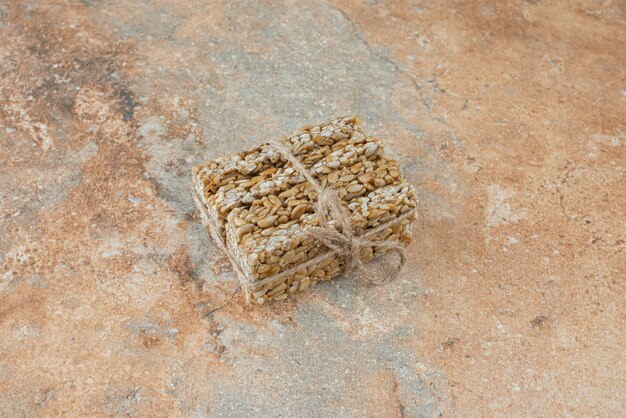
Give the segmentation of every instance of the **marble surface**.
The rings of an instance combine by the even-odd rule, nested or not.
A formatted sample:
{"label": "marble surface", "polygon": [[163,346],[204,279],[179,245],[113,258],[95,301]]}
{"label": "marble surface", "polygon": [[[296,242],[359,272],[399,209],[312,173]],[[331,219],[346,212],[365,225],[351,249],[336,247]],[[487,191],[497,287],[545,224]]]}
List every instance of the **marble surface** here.
{"label": "marble surface", "polygon": [[[626,3],[618,1],[390,1],[383,0],[239,1],[15,1],[0,5],[0,416],[281,416],[285,417],[548,416],[618,416],[624,414],[626,233]],[[235,276],[199,223],[189,191],[192,164],[245,148],[308,123],[346,114],[360,114],[367,131],[383,139],[419,192],[421,207],[409,260],[398,281],[384,287],[369,287],[348,275],[287,301],[260,308],[245,307]]]}

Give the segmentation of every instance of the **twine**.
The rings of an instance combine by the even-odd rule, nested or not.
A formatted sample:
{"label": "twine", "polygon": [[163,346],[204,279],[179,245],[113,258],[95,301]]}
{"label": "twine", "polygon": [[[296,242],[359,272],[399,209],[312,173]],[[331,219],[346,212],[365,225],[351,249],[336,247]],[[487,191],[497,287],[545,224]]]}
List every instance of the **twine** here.
{"label": "twine", "polygon": [[[225,252],[242,284],[249,290],[254,291],[270,283],[276,282],[301,270],[315,265],[336,255],[345,258],[345,272],[355,271],[360,278],[366,282],[376,285],[381,285],[389,283],[397,277],[406,261],[406,253],[404,248],[396,241],[377,240],[373,239],[379,233],[413,216],[415,208],[399,216],[393,220],[370,230],[366,233],[359,236],[355,234],[350,222],[348,213],[341,203],[341,199],[334,189],[323,187],[317,182],[288,148],[276,141],[271,141],[267,144],[274,148],[311,184],[317,195],[317,200],[314,209],[320,221],[320,227],[309,227],[306,231],[328,247],[329,251],[291,268],[261,280],[254,280],[243,270],[238,261],[228,248],[221,235],[211,221],[206,208],[197,192],[196,187],[192,187],[192,194],[197,206],[201,213],[203,222],[217,243],[219,248]],[[368,272],[361,256],[361,250],[368,247],[373,249],[378,248],[385,248],[389,251],[395,251],[399,256],[399,263],[390,275],[378,277]],[[336,227],[330,223],[330,219],[335,221]],[[247,300],[249,295],[245,292]]]}
{"label": "twine", "polygon": [[[291,163],[294,169],[305,178],[317,194],[317,200],[314,206],[314,210],[320,220],[320,227],[308,227],[306,231],[331,250],[329,253],[305,263],[256,283],[256,287],[261,284],[276,280],[293,270],[298,270],[310,264],[317,263],[322,258],[327,258],[336,255],[344,258],[346,272],[354,271],[363,281],[376,285],[386,284],[394,280],[400,272],[406,261],[406,253],[404,248],[396,241],[377,240],[372,238],[376,234],[412,215],[413,210],[408,212],[392,221],[362,235],[356,235],[351,225],[349,215],[341,203],[341,199],[336,190],[321,186],[289,149],[279,142],[271,140],[267,143],[277,150],[287,161]],[[361,253],[364,248],[380,248],[396,252],[399,257],[399,262],[395,269],[388,275],[374,275],[366,269]],[[330,224],[330,220],[334,221],[335,225]]]}

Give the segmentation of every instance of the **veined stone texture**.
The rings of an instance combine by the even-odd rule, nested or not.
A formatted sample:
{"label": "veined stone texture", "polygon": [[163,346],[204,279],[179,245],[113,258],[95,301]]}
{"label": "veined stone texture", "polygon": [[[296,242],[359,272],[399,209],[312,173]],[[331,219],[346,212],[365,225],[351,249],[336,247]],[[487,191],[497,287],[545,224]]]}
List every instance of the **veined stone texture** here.
{"label": "veined stone texture", "polygon": [[[623,1],[559,0],[393,1],[389,0],[97,1],[0,1],[0,416],[283,417],[578,416],[624,416],[626,239],[624,230],[626,7]],[[382,140],[419,197],[418,216],[406,266],[396,281],[384,287],[367,286],[346,275],[281,302],[255,307],[244,305],[237,278],[200,223],[189,189],[192,165],[246,149],[312,122],[358,114],[367,133]]]}

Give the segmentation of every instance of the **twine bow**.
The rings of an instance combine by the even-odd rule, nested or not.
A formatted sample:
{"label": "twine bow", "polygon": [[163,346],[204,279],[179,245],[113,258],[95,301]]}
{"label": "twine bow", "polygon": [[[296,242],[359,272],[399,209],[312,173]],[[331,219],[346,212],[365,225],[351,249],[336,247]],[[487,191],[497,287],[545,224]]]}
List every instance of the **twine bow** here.
{"label": "twine bow", "polygon": [[[270,141],[269,145],[276,149],[287,161],[291,163],[295,170],[304,177],[313,188],[317,195],[317,200],[313,208],[320,221],[320,226],[308,228],[308,232],[326,246],[331,251],[344,258],[346,271],[355,271],[361,279],[371,284],[380,285],[393,281],[398,275],[406,260],[406,253],[403,247],[396,241],[377,240],[370,238],[390,226],[389,224],[383,225],[363,235],[356,235],[351,225],[349,215],[344,207],[336,190],[326,187],[322,187],[287,147],[277,141]],[[364,248],[383,248],[397,253],[399,257],[399,263],[389,275],[377,276],[366,270],[361,252]]]}

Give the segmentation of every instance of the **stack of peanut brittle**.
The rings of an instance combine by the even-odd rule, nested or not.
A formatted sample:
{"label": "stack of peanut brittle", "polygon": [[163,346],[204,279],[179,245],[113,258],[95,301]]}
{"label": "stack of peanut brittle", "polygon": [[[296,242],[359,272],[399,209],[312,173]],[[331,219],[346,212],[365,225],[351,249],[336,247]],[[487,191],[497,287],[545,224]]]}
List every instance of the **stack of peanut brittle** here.
{"label": "stack of peanut brittle", "polygon": [[[208,162],[193,168],[193,192],[202,220],[219,246],[227,253],[240,277],[246,300],[259,305],[272,300],[283,300],[294,292],[304,290],[319,280],[328,280],[344,273],[345,263],[342,255],[333,252],[308,233],[307,228],[319,226],[320,221],[313,208],[317,197],[314,189],[275,148],[265,143],[251,150]],[[358,117],[344,117],[329,122],[300,129],[282,142],[303,165],[322,187],[331,187],[337,191],[356,235],[361,235],[403,216],[402,220],[380,231],[369,238],[379,240],[394,240],[403,244],[409,243],[411,238],[411,222],[416,212],[417,196],[412,186],[403,178],[397,161],[385,156],[381,141],[368,136],[360,129]],[[378,256],[387,250],[383,248],[364,248],[360,256],[366,261]]]}

